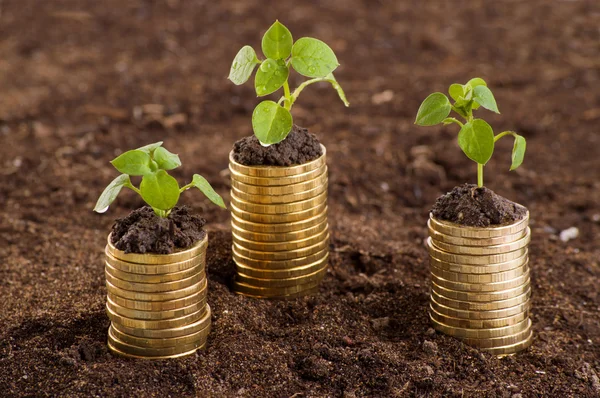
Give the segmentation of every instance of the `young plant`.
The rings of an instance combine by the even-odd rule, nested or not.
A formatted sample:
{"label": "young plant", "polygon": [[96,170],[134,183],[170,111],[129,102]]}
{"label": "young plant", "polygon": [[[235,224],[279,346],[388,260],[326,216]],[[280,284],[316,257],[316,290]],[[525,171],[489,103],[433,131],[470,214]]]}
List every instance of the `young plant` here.
{"label": "young plant", "polygon": [[[266,59],[259,60],[253,48],[247,44],[237,53],[230,70],[229,78],[235,85],[240,85],[248,81],[256,66],[260,65],[255,76],[255,90],[258,97],[262,97],[273,93],[283,87],[283,95],[277,103],[269,100],[262,101],[255,109],[252,116],[252,124],[255,135],[264,146],[278,143],[285,139],[292,129],[293,121],[290,111],[302,90],[311,84],[319,82],[329,82],[334,88],[345,105],[349,106],[344,92],[332,73],[339,65],[333,50],[325,43],[314,38],[304,37],[294,42],[291,32],[277,20],[265,33],[262,40],[262,51]],[[289,84],[290,67],[298,73],[311,79],[303,82],[292,93]]]}
{"label": "young plant", "polygon": [[[127,151],[110,162],[122,174],[114,179],[105,189],[99,198],[93,210],[99,213],[105,213],[111,204],[115,200],[122,188],[128,188],[139,194],[142,198],[154,211],[160,217],[167,217],[178,202],[181,193],[193,187],[198,188],[211,201],[222,208],[226,208],[222,198],[217,194],[205,178],[197,174],[193,175],[192,182],[180,188],[176,179],[166,172],[182,165],[178,155],[171,153],[162,146],[162,141],[133,150]],[[131,182],[130,176],[142,176],[140,188],[136,188]]]}
{"label": "young plant", "polygon": [[[473,111],[481,107],[500,114],[494,96],[484,80],[480,78],[473,78],[464,85],[458,84],[452,84],[449,88],[450,97],[455,101],[453,105],[445,94],[437,92],[430,95],[423,101],[417,113],[415,124],[422,126],[429,126],[441,123],[445,125],[455,123],[461,127],[458,136],[458,145],[469,158],[477,163],[478,177],[478,186],[483,187],[483,169],[492,156],[494,149],[495,142],[505,136],[510,135],[514,137],[514,144],[512,152],[512,162],[510,170],[514,170],[522,164],[526,148],[526,142],[525,138],[512,131],[506,131],[495,135],[491,126],[482,119],[473,118]],[[448,117],[452,110],[465,120],[465,124],[453,117]]]}

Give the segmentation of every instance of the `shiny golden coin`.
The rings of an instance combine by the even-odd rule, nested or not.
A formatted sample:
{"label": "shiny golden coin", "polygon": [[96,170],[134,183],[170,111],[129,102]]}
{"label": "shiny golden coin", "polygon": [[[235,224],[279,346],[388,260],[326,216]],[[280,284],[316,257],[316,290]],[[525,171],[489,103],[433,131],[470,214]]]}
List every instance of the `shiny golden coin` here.
{"label": "shiny golden coin", "polygon": [[233,245],[237,253],[245,257],[252,258],[257,260],[278,261],[290,260],[308,256],[321,251],[327,248],[329,244],[329,234],[323,240],[323,241],[311,246],[300,249],[280,252],[269,252],[250,250],[243,247],[234,242]]}
{"label": "shiny golden coin", "polygon": [[300,165],[288,166],[249,166],[243,165],[235,161],[232,150],[229,155],[230,168],[231,168],[238,172],[249,176],[264,177],[282,177],[300,174],[319,168],[326,163],[326,148],[321,144],[322,154],[319,158]]}
{"label": "shiny golden coin", "polygon": [[529,270],[526,273],[511,280],[501,282],[489,283],[486,284],[482,283],[466,283],[450,281],[432,274],[431,275],[432,281],[439,286],[452,290],[470,292],[483,292],[487,293],[508,290],[522,285],[529,282],[530,276]]}
{"label": "shiny golden coin", "polygon": [[530,289],[530,281],[518,287],[502,291],[488,293],[476,292],[472,293],[460,291],[456,291],[444,288],[432,282],[432,290],[438,294],[447,298],[461,301],[478,302],[496,301],[509,299],[520,295],[526,292]]}
{"label": "shiny golden coin", "polygon": [[470,311],[487,311],[498,310],[513,307],[527,302],[531,296],[531,290],[529,290],[520,295],[508,299],[488,302],[479,302],[481,301],[474,302],[454,300],[440,295],[432,290],[431,296],[436,302],[448,307],[461,310]]}
{"label": "shiny golden coin", "polygon": [[143,338],[163,339],[181,337],[196,333],[204,329],[211,324],[211,310],[209,305],[207,304],[204,316],[195,322],[181,327],[165,329],[146,329],[126,326],[113,322],[112,327],[119,330],[119,331],[128,335]]}
{"label": "shiny golden coin", "polygon": [[328,185],[328,179],[323,184],[312,189],[302,192],[286,195],[271,195],[267,196],[263,195],[257,195],[249,194],[234,188],[231,189],[231,194],[240,199],[241,200],[251,203],[271,205],[292,203],[301,201],[315,197],[322,193],[327,191]]}
{"label": "shiny golden coin", "polygon": [[109,318],[113,323],[127,327],[137,329],[149,329],[153,330],[160,329],[169,329],[182,327],[194,323],[200,319],[205,315],[206,308],[203,308],[195,312],[181,317],[164,320],[146,320],[134,319],[122,316],[116,313],[107,305],[106,309]]}
{"label": "shiny golden coin", "polygon": [[238,209],[232,202],[230,205],[232,213],[236,215],[239,218],[256,223],[270,223],[274,224],[295,222],[304,220],[320,214],[327,208],[327,201],[326,201],[312,208],[305,210],[291,213],[281,214],[267,214],[251,213]]}
{"label": "shiny golden coin", "polygon": [[324,257],[313,263],[303,266],[293,268],[272,270],[268,269],[259,269],[247,266],[236,261],[236,266],[237,272],[254,278],[271,279],[284,279],[308,275],[316,272],[326,266],[328,262],[329,255],[327,252]]}
{"label": "shiny golden coin", "polygon": [[131,273],[122,271],[111,266],[109,262],[105,261],[105,268],[111,275],[117,278],[128,282],[149,284],[158,283],[163,283],[179,281],[200,273],[204,271],[204,265],[203,263],[191,268],[181,271],[163,274],[150,274],[152,275]]}
{"label": "shiny golden coin", "polygon": [[232,177],[231,186],[236,189],[245,193],[255,195],[286,195],[302,193],[303,192],[314,189],[324,184],[328,179],[327,168],[324,173],[311,180],[295,184],[292,184],[284,186],[276,186],[270,187],[245,184]]}
{"label": "shiny golden coin", "polygon": [[430,318],[435,330],[439,331],[447,335],[459,338],[466,338],[485,339],[508,336],[521,332],[529,327],[530,323],[529,319],[525,319],[514,325],[497,328],[488,329],[468,328],[458,328],[441,323],[434,318],[430,316]]}
{"label": "shiny golden coin", "polygon": [[428,231],[435,244],[437,242],[443,242],[443,243],[461,246],[489,246],[512,243],[525,236],[528,231],[528,227],[514,234],[505,235],[491,238],[469,238],[457,237],[440,233],[431,227],[431,220],[428,220]]}
{"label": "shiny golden coin", "polygon": [[527,228],[525,236],[518,240],[510,243],[483,247],[479,246],[467,246],[455,245],[433,240],[431,242],[435,247],[448,253],[470,255],[494,255],[506,253],[525,248],[530,243],[531,236],[529,228]]}
{"label": "shiny golden coin", "polygon": [[526,228],[529,222],[529,211],[524,218],[513,223],[499,226],[481,227],[469,227],[437,219],[430,213],[430,224],[431,228],[440,233],[456,237],[482,239],[493,238],[507,235],[511,235],[519,232]]}
{"label": "shiny golden coin", "polygon": [[123,307],[130,309],[142,311],[166,311],[175,310],[186,307],[206,298],[207,292],[207,280],[204,281],[196,291],[187,296],[177,299],[165,301],[143,301],[123,298],[114,294],[109,291],[107,295],[113,302]]}
{"label": "shiny golden coin", "polygon": [[204,267],[205,263],[206,251],[201,252],[200,254],[190,259],[168,264],[160,265],[149,265],[132,263],[120,260],[111,255],[106,249],[105,252],[105,261],[114,268],[122,272],[141,275],[165,275],[183,271],[200,266]]}
{"label": "shiny golden coin", "polygon": [[318,287],[322,279],[321,280],[317,280],[307,284],[276,288],[269,288],[252,286],[238,281],[234,281],[234,292],[250,296],[264,298],[291,298],[292,295],[298,294]]}
{"label": "shiny golden coin", "polygon": [[515,354],[526,349],[530,347],[533,341],[533,332],[531,331],[528,337],[524,340],[514,344],[506,346],[482,349],[482,351],[495,355],[502,357],[510,355]]}
{"label": "shiny golden coin", "polygon": [[239,217],[235,214],[231,212],[232,221],[236,226],[249,232],[266,233],[285,233],[298,231],[313,227],[327,220],[327,206],[321,213],[314,216],[300,221],[277,224],[273,223],[258,223],[245,220]]}
{"label": "shiny golden coin", "polygon": [[206,285],[206,280],[204,279],[195,284],[185,288],[168,292],[150,293],[142,293],[119,288],[113,285],[110,281],[106,280],[106,287],[108,292],[114,295],[121,297],[125,299],[134,300],[156,302],[161,302],[179,299],[189,296],[201,290]]}
{"label": "shiny golden coin", "polygon": [[280,204],[257,204],[244,201],[236,197],[232,191],[231,196],[231,203],[235,205],[239,209],[246,212],[265,214],[284,214],[297,212],[307,210],[323,203],[327,200],[327,191],[326,191],[316,196],[299,202]]}
{"label": "shiny golden coin", "polygon": [[247,297],[259,299],[282,300],[292,300],[301,297],[317,294],[319,293],[319,286],[317,286],[294,293],[285,295],[275,295],[265,296],[250,294],[246,292],[242,292],[236,291],[235,293],[246,296]]}
{"label": "shiny golden coin", "polygon": [[284,177],[262,177],[248,176],[238,172],[234,168],[230,167],[231,178],[243,183],[246,184],[258,186],[284,186],[309,181],[323,174],[327,170],[327,166],[325,164],[318,168],[304,173],[296,174]]}
{"label": "shiny golden coin", "polygon": [[319,224],[303,230],[285,233],[267,234],[247,231],[237,226],[235,220],[232,220],[232,230],[235,234],[237,236],[246,240],[258,242],[283,242],[300,240],[308,238],[322,232],[328,228],[328,222],[325,220]]}
{"label": "shiny golden coin", "polygon": [[435,267],[430,267],[431,273],[439,278],[441,278],[452,282],[473,283],[483,284],[501,282],[511,280],[520,276],[529,270],[528,261],[522,266],[508,271],[489,274],[470,274],[449,272],[441,270]]}
{"label": "shiny golden coin", "polygon": [[274,252],[296,250],[315,245],[322,241],[328,234],[328,227],[326,229],[307,238],[295,241],[279,242],[258,242],[244,239],[240,237],[234,232],[232,232],[233,240],[234,243],[247,249],[261,251]]}
{"label": "shiny golden coin", "polygon": [[108,268],[105,268],[105,272],[106,280],[116,287],[122,289],[134,292],[145,293],[158,293],[169,292],[183,289],[195,284],[205,279],[207,274],[203,271],[192,276],[178,281],[159,283],[138,283],[125,281],[117,278],[111,274]]}
{"label": "shiny golden coin", "polygon": [[430,256],[430,265],[436,268],[449,272],[473,274],[486,274],[509,271],[522,266],[528,262],[528,252],[522,256],[514,260],[508,261],[503,263],[499,263],[487,265],[468,265],[445,262]]}
{"label": "shiny golden coin", "polygon": [[234,261],[239,264],[257,269],[274,270],[287,270],[312,264],[317,261],[321,260],[326,256],[328,256],[329,250],[326,248],[313,254],[303,257],[294,258],[289,260],[274,261],[268,260],[256,260],[239,254],[233,245],[232,249]]}
{"label": "shiny golden coin", "polygon": [[235,279],[241,283],[251,286],[270,288],[290,287],[292,286],[308,284],[313,282],[322,280],[327,272],[327,263],[322,268],[311,274],[287,278],[273,279],[256,278],[238,272]]}
{"label": "shiny golden coin", "polygon": [[145,357],[162,357],[176,355],[188,352],[192,350],[197,349],[206,344],[206,339],[199,339],[187,344],[182,345],[158,348],[150,347],[139,347],[125,343],[117,339],[114,334],[112,329],[109,329],[108,338],[110,345],[114,347],[118,350],[127,354]]}
{"label": "shiny golden coin", "polygon": [[490,319],[504,318],[516,315],[530,308],[530,304],[528,300],[526,302],[513,307],[506,308],[498,310],[482,311],[472,311],[460,310],[446,306],[436,302],[432,296],[430,303],[432,308],[439,313],[451,317],[458,318],[479,320]]}
{"label": "shiny golden coin", "polygon": [[510,261],[520,257],[527,253],[527,247],[522,248],[514,251],[500,254],[486,255],[462,255],[449,253],[439,249],[432,245],[431,238],[427,238],[427,246],[430,256],[442,261],[467,265],[490,265]]}
{"label": "shiny golden coin", "polygon": [[172,310],[154,311],[143,311],[131,309],[121,306],[112,301],[110,297],[107,297],[107,306],[115,313],[124,317],[141,320],[164,320],[182,317],[204,309],[206,305],[206,295],[202,296],[198,301],[188,306]]}
{"label": "shiny golden coin", "polygon": [[444,315],[437,312],[430,304],[430,317],[441,323],[452,327],[472,329],[489,329],[500,328],[515,325],[526,319],[528,319],[530,314],[529,309],[515,315],[503,318],[478,320],[458,318]]}
{"label": "shiny golden coin", "polygon": [[492,338],[483,338],[479,339],[471,338],[460,338],[461,341],[471,346],[479,348],[493,348],[516,344],[520,342],[526,341],[531,333],[531,320],[527,319],[527,326],[522,330],[511,335],[504,336]]}
{"label": "shiny golden coin", "polygon": [[140,356],[126,353],[112,346],[110,341],[108,341],[107,345],[112,354],[125,358],[135,359],[152,360],[158,360],[175,359],[182,358],[193,355],[198,351],[203,350],[206,346],[206,344],[202,346],[180,354],[163,356]]}
{"label": "shiny golden coin", "polygon": [[[205,251],[208,243],[208,234],[205,234],[204,238],[193,245],[190,248],[169,254],[154,254],[148,253],[144,254],[130,253],[126,254],[122,251],[117,249],[111,242],[111,234],[108,238],[108,243],[106,247],[106,252],[115,258],[124,262],[148,265],[163,265],[181,262],[195,257]],[[147,272],[138,272],[142,274]],[[166,272],[158,272],[162,274]]]}
{"label": "shiny golden coin", "polygon": [[211,329],[210,324],[203,329],[195,333],[184,336],[173,338],[160,339],[142,338],[126,334],[111,326],[110,330],[116,339],[124,343],[134,346],[141,347],[158,348],[175,347],[193,343],[197,341],[206,341],[206,340]]}

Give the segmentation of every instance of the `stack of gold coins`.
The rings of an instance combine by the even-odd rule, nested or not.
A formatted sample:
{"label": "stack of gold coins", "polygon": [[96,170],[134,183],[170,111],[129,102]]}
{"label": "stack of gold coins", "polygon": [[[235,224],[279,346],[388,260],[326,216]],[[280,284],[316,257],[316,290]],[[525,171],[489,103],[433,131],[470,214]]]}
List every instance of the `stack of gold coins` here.
{"label": "stack of gold coins", "polygon": [[317,159],[301,165],[287,167],[265,166],[246,166],[236,162],[230,153],[230,167],[232,183],[231,196],[233,255],[237,271],[235,289],[238,293],[259,298],[287,299],[301,296],[315,292],[327,272],[329,236],[327,216],[327,187],[328,179],[325,150],[322,145],[323,155]]}
{"label": "stack of gold coins", "polygon": [[529,318],[531,289],[528,253],[531,232],[528,226],[529,217],[528,212],[525,218],[509,225],[480,228],[462,226],[430,217],[428,224],[430,236],[427,243],[429,252],[432,283],[430,307],[430,317],[436,330],[457,338],[470,345],[499,356],[514,354],[530,346],[532,341],[531,322]]}
{"label": "stack of gold coins", "polygon": [[106,309],[111,322],[108,335],[108,346],[114,353],[128,357],[152,359],[174,358],[189,355],[205,346],[210,329],[211,319],[211,312],[207,302],[207,282],[205,270],[207,236],[188,249],[170,254],[127,254],[115,248],[112,244],[109,237],[105,252],[105,269],[107,292],[107,300]]}

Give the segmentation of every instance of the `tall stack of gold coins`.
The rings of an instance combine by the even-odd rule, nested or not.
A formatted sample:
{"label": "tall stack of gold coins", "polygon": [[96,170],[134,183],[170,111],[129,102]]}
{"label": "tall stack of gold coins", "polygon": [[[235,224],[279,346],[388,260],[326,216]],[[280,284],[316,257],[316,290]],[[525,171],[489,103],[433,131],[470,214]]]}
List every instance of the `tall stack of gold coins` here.
{"label": "tall stack of gold coins", "polygon": [[327,272],[329,236],[327,216],[327,189],[328,179],[325,149],[322,145],[323,155],[317,159],[301,165],[287,167],[267,166],[246,166],[236,162],[230,153],[230,167],[232,181],[231,198],[233,253],[237,273],[234,287],[237,293],[259,298],[288,299],[314,293]]}
{"label": "tall stack of gold coins", "polygon": [[469,345],[499,356],[510,355],[525,349],[531,345],[532,339],[531,322],[529,318],[531,289],[528,253],[531,232],[528,226],[529,218],[528,212],[525,218],[509,225],[481,228],[467,227],[435,219],[432,215],[428,222],[430,236],[427,243],[430,256],[430,266],[432,281],[430,308],[430,317],[436,330],[459,339]]}
{"label": "tall stack of gold coins", "polygon": [[169,254],[127,254],[115,248],[112,244],[109,237],[105,252],[105,269],[107,292],[107,300],[106,309],[111,322],[108,335],[108,346],[111,351],[122,356],[151,359],[161,359],[181,357],[192,354],[205,346],[211,323],[211,312],[207,302],[207,282],[205,270],[208,236],[187,249]]}

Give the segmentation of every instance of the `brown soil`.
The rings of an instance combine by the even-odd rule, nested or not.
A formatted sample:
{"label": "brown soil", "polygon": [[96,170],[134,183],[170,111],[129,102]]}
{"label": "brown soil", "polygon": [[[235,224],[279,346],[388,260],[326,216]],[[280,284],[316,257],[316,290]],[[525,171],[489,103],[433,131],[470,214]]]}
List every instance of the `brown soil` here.
{"label": "brown soil", "polygon": [[[0,302],[0,392],[1,396],[128,397],[413,397],[598,397],[600,389],[600,180],[599,136],[600,102],[599,16],[597,0],[561,2],[543,1],[343,1],[307,2],[221,1],[150,1],[10,0],[0,2]],[[330,224],[332,236],[330,269],[316,297],[274,303],[237,296],[230,291],[232,274],[230,218],[201,195],[182,195],[182,203],[207,220],[209,295],[214,320],[206,351],[191,358],[161,362],[145,362],[115,358],[107,352],[103,248],[114,219],[144,205],[133,192],[124,192],[104,216],[92,212],[97,197],[114,175],[108,162],[122,150],[161,140],[184,161],[173,174],[183,185],[194,172],[204,175],[226,200],[229,190],[228,155],[235,140],[252,134],[250,119],[257,101],[251,84],[237,87],[226,81],[231,60],[246,42],[260,48],[256,37],[278,18],[298,37],[311,35],[331,44],[341,64],[336,73],[352,105],[346,110],[328,84],[308,86],[293,111],[296,122],[316,132],[328,151]],[[492,87],[503,115],[478,110],[497,131],[514,130],[528,138],[528,153],[523,167],[509,173],[511,142],[498,141],[494,158],[486,165],[486,186],[528,208],[531,215],[531,260],[534,345],[525,353],[499,360],[431,330],[427,312],[430,279],[425,244],[428,211],[440,195],[476,178],[476,169],[458,148],[454,127],[418,128],[412,124],[420,103],[428,94],[481,75]],[[578,227],[579,237],[564,243],[557,237],[561,230]],[[293,74],[292,88],[303,80]]]}
{"label": "brown soil", "polygon": [[303,128],[293,125],[292,131],[288,135],[282,142],[266,147],[262,146],[255,135],[243,138],[235,143],[233,148],[235,161],[241,164],[249,166],[265,165],[284,166],[289,166],[297,164],[302,164],[318,158],[323,154],[319,141],[315,135],[308,132],[308,129]]}
{"label": "brown soil", "polygon": [[439,197],[436,201],[432,209],[432,213],[436,218],[467,226],[482,227],[493,225],[508,224],[523,219],[527,213],[527,209],[497,194],[486,187],[479,188],[474,184],[465,184],[455,187],[448,193]]}
{"label": "brown soil", "polygon": [[146,253],[169,254],[175,250],[188,248],[196,242],[204,238],[205,234],[203,230],[206,220],[190,213],[190,209],[186,206],[173,208],[168,217],[162,218],[156,215],[150,206],[146,206],[133,211],[125,217],[117,219],[112,227],[111,242],[119,249],[127,253]]}

